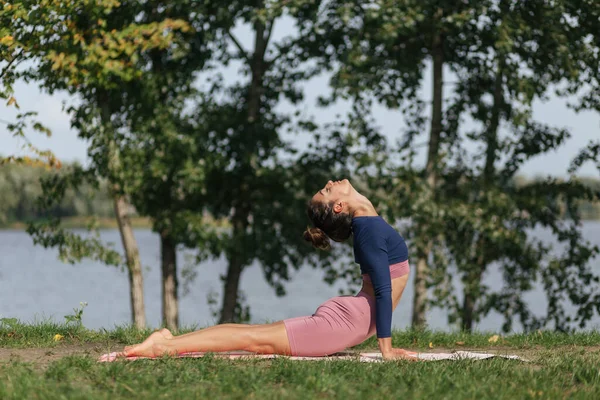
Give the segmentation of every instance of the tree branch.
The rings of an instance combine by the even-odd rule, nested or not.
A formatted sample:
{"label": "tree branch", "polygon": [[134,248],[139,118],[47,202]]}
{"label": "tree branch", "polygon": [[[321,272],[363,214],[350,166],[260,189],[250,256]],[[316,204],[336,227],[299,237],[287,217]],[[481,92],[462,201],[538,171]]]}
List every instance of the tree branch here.
{"label": "tree branch", "polygon": [[235,37],[229,30],[227,33],[228,35],[231,39],[238,50],[248,63],[251,63],[251,60],[248,54],[243,48],[239,42]]}
{"label": "tree branch", "polygon": [[270,60],[265,61],[268,65],[272,65],[281,58],[286,55],[289,54],[291,48],[292,49],[301,38],[298,38],[289,44],[288,49],[288,51],[281,51]]}
{"label": "tree branch", "polygon": [[275,19],[273,19],[269,21],[269,24],[266,35],[264,38],[265,42],[265,49],[267,48],[272,34],[274,25],[275,23]]}
{"label": "tree branch", "polygon": [[12,65],[22,54],[24,49],[22,47],[19,52],[8,64],[0,73],[0,77],[1,79],[8,70],[9,70]]}

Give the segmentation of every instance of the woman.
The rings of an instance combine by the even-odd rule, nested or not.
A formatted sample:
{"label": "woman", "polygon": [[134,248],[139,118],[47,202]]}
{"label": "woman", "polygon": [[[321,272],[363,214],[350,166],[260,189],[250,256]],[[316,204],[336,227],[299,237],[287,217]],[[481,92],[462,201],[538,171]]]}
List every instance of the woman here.
{"label": "woman", "polygon": [[340,242],[353,235],[355,261],[360,264],[363,280],[362,290],[355,296],[341,296],[333,298],[322,304],[312,316],[295,318],[264,325],[222,324],[175,337],[166,329],[153,333],[143,343],[126,347],[122,355],[155,357],[165,354],[179,354],[187,352],[218,352],[241,350],[257,353],[302,356],[325,356],[359,344],[377,333],[379,347],[384,359],[413,358],[416,353],[392,348],[391,337],[392,312],[399,302],[409,276],[408,251],[403,238],[377,214],[371,202],[353,188],[346,178],[342,181],[329,182],[313,196],[308,206],[308,215],[315,226],[304,231],[304,238],[318,248],[325,250],[329,248],[329,239]]}

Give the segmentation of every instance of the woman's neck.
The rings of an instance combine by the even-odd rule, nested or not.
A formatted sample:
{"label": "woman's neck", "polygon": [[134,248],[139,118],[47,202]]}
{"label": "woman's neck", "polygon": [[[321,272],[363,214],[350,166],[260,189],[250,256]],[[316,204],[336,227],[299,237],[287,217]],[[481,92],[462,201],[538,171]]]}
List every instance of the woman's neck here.
{"label": "woman's neck", "polygon": [[379,216],[372,204],[367,198],[363,196],[363,199],[358,200],[355,206],[352,210],[352,217],[371,216]]}

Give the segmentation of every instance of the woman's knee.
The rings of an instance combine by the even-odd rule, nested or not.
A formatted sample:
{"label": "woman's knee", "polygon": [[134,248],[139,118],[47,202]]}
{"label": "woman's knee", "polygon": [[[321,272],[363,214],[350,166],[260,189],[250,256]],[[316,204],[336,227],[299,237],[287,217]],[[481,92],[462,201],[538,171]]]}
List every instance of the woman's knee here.
{"label": "woman's knee", "polygon": [[290,352],[289,347],[289,343],[286,332],[285,325],[281,322],[276,323],[256,326],[252,329],[248,331],[248,347],[246,350],[251,352],[267,354],[286,354]]}

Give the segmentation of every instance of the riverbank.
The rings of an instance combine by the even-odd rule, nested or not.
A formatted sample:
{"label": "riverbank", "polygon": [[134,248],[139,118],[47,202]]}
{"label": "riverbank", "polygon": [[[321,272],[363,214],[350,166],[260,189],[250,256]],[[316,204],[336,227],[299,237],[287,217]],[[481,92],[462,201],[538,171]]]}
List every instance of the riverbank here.
{"label": "riverbank", "polygon": [[[111,229],[118,229],[117,218],[79,217],[67,217],[61,219],[61,223],[64,228],[71,229],[85,229],[89,227],[92,222],[96,228],[104,230]],[[130,217],[131,225],[136,229],[152,229],[152,219],[145,217]],[[4,230],[9,231],[25,231],[27,228],[27,222],[18,221],[0,225],[0,231]],[[216,221],[210,217],[205,217],[206,223],[217,227],[224,227],[228,226],[228,221]]]}
{"label": "riverbank", "polygon": [[[115,218],[80,217],[66,217],[61,219],[61,223],[64,228],[71,229],[85,229],[92,223],[100,229],[117,229],[118,225]],[[150,218],[140,217],[131,217],[130,219],[133,227],[137,229],[150,229],[152,225]],[[27,222],[18,221],[12,222],[0,226],[0,230],[10,230],[23,231],[27,229]]]}
{"label": "riverbank", "polygon": [[[298,362],[283,358],[272,360],[232,360],[209,357],[198,359],[178,359],[168,358],[130,362],[99,363],[95,360],[101,354],[141,340],[150,332],[120,326],[110,331],[91,331],[78,326],[47,323],[35,325],[21,324],[13,320],[0,326],[0,399],[38,398],[43,393],[44,398],[126,399],[133,398],[199,398],[210,397],[234,399],[256,398],[275,399],[310,399],[314,398],[375,399],[401,398],[422,399],[450,398],[455,399],[540,398],[551,399],[600,397],[600,332],[593,331],[571,335],[549,332],[494,337],[492,333],[467,334],[406,331],[393,331],[393,346],[428,352],[472,349],[478,351],[510,353],[526,357],[530,362],[502,359],[425,362],[403,361],[369,364],[352,361],[330,361]],[[352,350],[376,350],[376,340],[372,339]]]}

